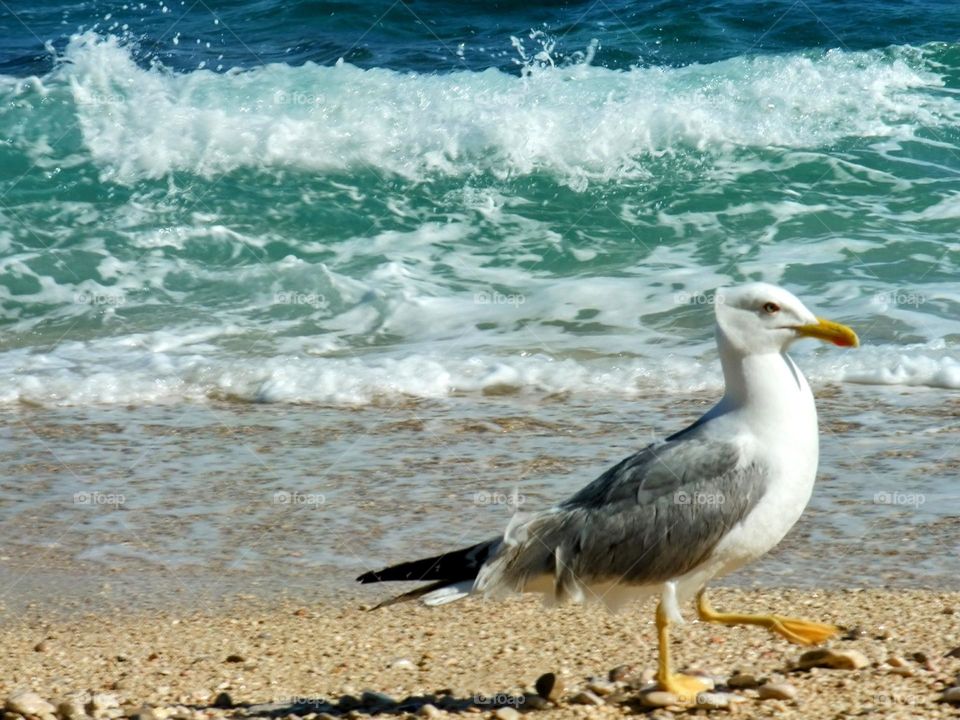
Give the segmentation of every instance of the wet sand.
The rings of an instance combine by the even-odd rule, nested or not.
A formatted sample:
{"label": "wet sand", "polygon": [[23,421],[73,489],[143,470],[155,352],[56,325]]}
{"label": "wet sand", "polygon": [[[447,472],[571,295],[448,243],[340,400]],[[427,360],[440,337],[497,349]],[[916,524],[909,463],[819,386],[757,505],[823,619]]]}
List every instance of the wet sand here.
{"label": "wet sand", "polygon": [[[626,455],[692,421],[715,401],[714,392],[680,397],[661,391],[642,398],[591,403],[567,397],[476,396],[358,408],[230,404],[143,408],[23,409],[6,414],[0,439],[0,603],[14,608],[31,599],[74,601],[91,608],[121,602],[129,608],[204,607],[240,591],[268,599],[288,593],[333,601],[345,591],[361,593],[351,580],[362,572],[411,557],[473,543],[500,533],[514,511],[514,491],[526,511],[546,507],[571,493]],[[919,390],[849,385],[816,387],[821,419],[821,464],[815,493],[801,520],[776,550],[722,583],[730,586],[836,588],[855,586],[960,590],[960,491],[955,484],[960,461],[960,399]]]}

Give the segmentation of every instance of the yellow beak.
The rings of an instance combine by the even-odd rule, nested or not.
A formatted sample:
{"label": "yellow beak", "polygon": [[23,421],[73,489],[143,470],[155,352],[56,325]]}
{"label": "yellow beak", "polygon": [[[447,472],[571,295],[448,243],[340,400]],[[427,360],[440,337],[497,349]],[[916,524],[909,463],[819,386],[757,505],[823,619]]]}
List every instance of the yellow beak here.
{"label": "yellow beak", "polygon": [[817,323],[792,327],[801,337],[811,337],[826,341],[842,347],[859,347],[859,338],[852,329],[842,324],[821,318],[817,318]]}

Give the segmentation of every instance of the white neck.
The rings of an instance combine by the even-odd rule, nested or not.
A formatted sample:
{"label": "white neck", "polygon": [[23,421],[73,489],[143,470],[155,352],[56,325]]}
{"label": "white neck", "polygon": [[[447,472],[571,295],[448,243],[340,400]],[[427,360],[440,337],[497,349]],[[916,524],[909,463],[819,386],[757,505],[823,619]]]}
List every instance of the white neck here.
{"label": "white neck", "polygon": [[731,345],[722,332],[718,334],[718,346],[725,382],[725,394],[718,408],[722,413],[735,412],[746,419],[758,435],[779,434],[790,428],[804,428],[816,434],[817,420],[813,396],[805,377],[786,352],[778,352],[744,355]]}

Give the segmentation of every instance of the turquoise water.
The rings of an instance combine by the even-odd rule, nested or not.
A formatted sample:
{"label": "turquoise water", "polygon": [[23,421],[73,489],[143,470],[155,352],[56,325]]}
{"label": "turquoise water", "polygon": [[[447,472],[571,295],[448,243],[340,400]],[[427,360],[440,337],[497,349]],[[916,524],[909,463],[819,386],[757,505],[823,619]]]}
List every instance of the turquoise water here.
{"label": "turquoise water", "polygon": [[[370,565],[448,546],[451,525],[470,543],[501,529],[505,516],[470,502],[478,493],[508,493],[519,485],[535,503],[548,504],[643,444],[695,420],[722,387],[712,341],[712,292],[721,285],[759,279],[784,284],[818,313],[855,327],[864,346],[854,352],[798,343],[795,355],[824,404],[822,481],[797,536],[740,583],[947,583],[956,576],[957,392],[960,381],[960,9],[948,2],[578,3],[286,3],[264,0],[234,3],[9,3],[0,14],[0,345],[3,493],[0,503],[0,579],[41,587],[33,557],[42,548],[44,572],[66,579],[125,571],[236,573],[236,581],[308,588],[320,572],[336,587]],[[277,489],[330,499],[307,515],[278,516]],[[76,493],[126,497],[124,507],[75,502]],[[829,542],[842,550],[825,571],[817,550]],[[884,503],[876,497],[922,498],[922,503]]]}
{"label": "turquoise water", "polygon": [[[570,30],[518,8],[494,14],[461,40],[453,27],[430,30],[383,21],[364,36],[369,55],[308,53],[289,34],[356,37],[366,6],[332,8],[329,22],[313,7],[299,30],[283,15],[259,27],[256,12],[234,28],[225,14],[132,7],[34,10],[23,20],[51,31],[33,55],[6,43],[8,75],[0,77],[0,154],[0,369],[13,380],[0,391],[0,402],[57,405],[172,403],[226,398],[248,401],[357,403],[488,390],[637,396],[652,384],[688,390],[719,385],[712,361],[710,292],[719,285],[758,278],[787,285],[817,311],[853,324],[864,338],[864,351],[846,356],[811,348],[805,364],[814,380],[960,387],[956,222],[960,216],[960,45],[946,41],[959,13],[950,11],[931,26],[931,6],[921,5],[895,29],[848,30],[849,18],[822,8],[767,7],[772,33],[750,32],[749,6],[731,3],[702,10],[707,28],[699,41],[680,6],[608,22],[591,14]],[[413,40],[456,49],[427,70]]]}

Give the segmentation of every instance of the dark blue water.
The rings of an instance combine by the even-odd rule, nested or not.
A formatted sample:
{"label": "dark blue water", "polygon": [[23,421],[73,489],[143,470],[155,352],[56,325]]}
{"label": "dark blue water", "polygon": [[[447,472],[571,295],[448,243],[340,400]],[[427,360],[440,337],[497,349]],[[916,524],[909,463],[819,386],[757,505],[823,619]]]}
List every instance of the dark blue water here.
{"label": "dark blue water", "polygon": [[746,54],[781,53],[810,48],[859,50],[960,39],[960,9],[950,0],[878,0],[851,2],[777,0],[766,2],[631,2],[622,0],[571,2],[447,2],[435,0],[360,2],[290,2],[282,0],[251,2],[208,2],[156,0],[149,2],[33,2],[14,0],[0,8],[0,73],[18,75],[45,74],[53,63],[45,42],[62,51],[71,34],[84,30],[121,35],[135,43],[137,57],[145,62],[155,60],[183,72],[202,64],[211,69],[247,68],[270,63],[331,65],[341,58],[360,67],[381,67],[422,72],[494,68],[519,71],[510,36],[528,40],[531,31],[541,31],[557,42],[552,61],[560,63],[581,53],[593,40],[599,41],[594,64],[610,68],[707,63]]}

